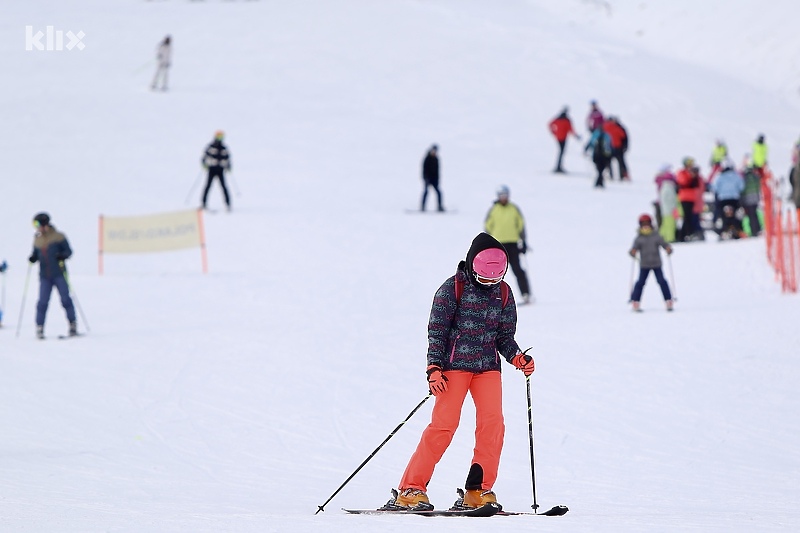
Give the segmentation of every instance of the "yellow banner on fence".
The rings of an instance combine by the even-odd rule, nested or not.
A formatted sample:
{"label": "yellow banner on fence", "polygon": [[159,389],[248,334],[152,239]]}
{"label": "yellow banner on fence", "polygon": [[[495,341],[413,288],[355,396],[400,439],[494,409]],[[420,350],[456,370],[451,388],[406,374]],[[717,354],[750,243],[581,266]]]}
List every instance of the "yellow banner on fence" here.
{"label": "yellow banner on fence", "polygon": [[99,238],[100,270],[102,274],[102,254],[107,253],[135,253],[158,252],[200,247],[203,254],[203,270],[207,271],[205,252],[205,241],[203,225],[202,210],[185,210],[181,211],[142,216],[113,217],[99,216]]}
{"label": "yellow banner on fence", "polygon": [[102,217],[102,250],[106,253],[134,253],[168,251],[201,246],[202,241],[197,209],[144,216],[116,217]]}

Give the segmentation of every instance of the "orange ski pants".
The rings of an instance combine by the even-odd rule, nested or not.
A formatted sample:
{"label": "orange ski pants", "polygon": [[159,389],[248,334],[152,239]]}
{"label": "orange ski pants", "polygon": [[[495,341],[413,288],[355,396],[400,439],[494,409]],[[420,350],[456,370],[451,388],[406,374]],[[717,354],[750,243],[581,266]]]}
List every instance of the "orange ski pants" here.
{"label": "orange ski pants", "polygon": [[436,465],[451,442],[460,420],[461,411],[467,392],[471,394],[476,410],[475,444],[472,464],[479,464],[483,471],[482,490],[491,490],[497,477],[505,430],[502,408],[502,384],[500,371],[491,371],[477,374],[464,371],[448,371],[444,373],[448,380],[448,388],[446,392],[437,396],[433,410],[431,422],[422,433],[421,439],[405,470],[399,485],[400,490],[411,488],[426,491]]}

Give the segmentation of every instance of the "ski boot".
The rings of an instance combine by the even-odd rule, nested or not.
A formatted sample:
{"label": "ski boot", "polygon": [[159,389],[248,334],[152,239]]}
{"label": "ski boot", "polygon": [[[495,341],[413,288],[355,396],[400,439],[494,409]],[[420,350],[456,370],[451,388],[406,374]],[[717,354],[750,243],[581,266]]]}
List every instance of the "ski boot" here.
{"label": "ski boot", "polygon": [[36,337],[41,340],[45,339],[43,328],[43,326],[38,326],[37,324],[36,331]]}
{"label": "ski boot", "polygon": [[640,303],[639,301],[632,301],[632,310],[635,312],[641,312]]}
{"label": "ski boot", "polygon": [[69,329],[68,334],[70,337],[79,335],[78,334],[77,329],[77,323],[75,322],[70,322],[69,325]]}
{"label": "ski boot", "polygon": [[429,501],[427,494],[423,491],[411,488],[407,488],[399,492],[392,488],[393,498],[378,510],[393,511],[409,510],[420,511],[429,511],[435,509]]}
{"label": "ski boot", "polygon": [[671,300],[666,300],[666,310],[669,312],[673,311],[673,300],[669,299]]}
{"label": "ski boot", "polygon": [[502,511],[502,506],[497,501],[495,493],[491,490],[473,489],[464,490],[459,488],[457,490],[458,498],[451,508],[451,510],[466,510],[479,508],[490,503],[496,504]]}

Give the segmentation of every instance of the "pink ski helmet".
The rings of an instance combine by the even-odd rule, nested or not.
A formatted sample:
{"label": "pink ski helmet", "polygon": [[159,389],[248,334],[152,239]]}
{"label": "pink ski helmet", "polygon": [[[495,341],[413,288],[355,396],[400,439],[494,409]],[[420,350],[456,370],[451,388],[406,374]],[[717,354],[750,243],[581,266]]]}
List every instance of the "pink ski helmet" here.
{"label": "pink ski helmet", "polygon": [[503,278],[507,270],[508,263],[506,254],[504,250],[497,248],[488,248],[478,253],[474,258],[472,267],[476,280],[483,285],[493,285],[499,283]]}

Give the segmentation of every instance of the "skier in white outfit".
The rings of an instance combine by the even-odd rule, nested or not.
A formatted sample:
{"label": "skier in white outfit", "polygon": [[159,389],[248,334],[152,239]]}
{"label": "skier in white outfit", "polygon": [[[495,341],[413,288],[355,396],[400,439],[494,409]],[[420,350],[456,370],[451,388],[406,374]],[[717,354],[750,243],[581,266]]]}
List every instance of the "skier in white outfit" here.
{"label": "skier in white outfit", "polygon": [[152,90],[156,90],[158,83],[160,77],[161,79],[161,91],[167,91],[168,71],[171,63],[171,38],[168,34],[159,45],[157,51],[157,58],[158,66],[151,87]]}

